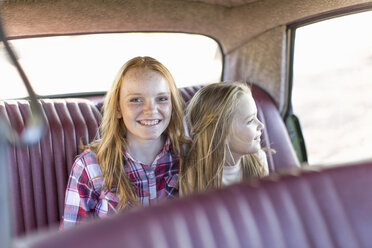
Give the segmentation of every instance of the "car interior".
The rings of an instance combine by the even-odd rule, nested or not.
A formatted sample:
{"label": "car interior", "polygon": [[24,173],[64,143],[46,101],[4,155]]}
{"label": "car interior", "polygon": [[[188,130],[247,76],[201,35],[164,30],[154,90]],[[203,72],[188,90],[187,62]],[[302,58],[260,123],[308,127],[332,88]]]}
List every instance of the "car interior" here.
{"label": "car interior", "polygon": [[[135,209],[66,230],[57,231],[63,212],[66,185],[74,160],[83,150],[82,146],[99,136],[104,92],[39,95],[37,102],[44,127],[42,138],[32,144],[6,144],[5,149],[7,157],[5,178],[8,182],[8,197],[2,196],[2,206],[7,203],[11,213],[0,214],[1,219],[10,219],[10,226],[4,221],[0,229],[3,237],[9,234],[11,241],[3,241],[4,247],[224,247],[372,247],[372,238],[369,232],[372,226],[372,197],[368,190],[372,185],[372,160],[340,163],[332,166],[310,166],[306,164],[306,152],[300,126],[293,112],[291,101],[294,33],[292,28],[332,17],[372,10],[372,1],[364,0],[331,1],[257,0],[86,0],[69,1],[47,0],[3,0],[0,4],[0,13],[8,41],[41,37],[104,33],[159,32],[201,34],[214,39],[219,45],[223,55],[221,81],[243,81],[252,85],[252,93],[257,105],[258,118],[265,126],[261,140],[266,150],[270,176],[216,190],[169,201],[154,206]],[[0,99],[0,116],[16,133],[21,134],[35,115],[32,98]],[[195,93],[209,82],[198,82],[179,88],[186,105]],[[1,78],[4,88],[7,83],[5,78]]]}

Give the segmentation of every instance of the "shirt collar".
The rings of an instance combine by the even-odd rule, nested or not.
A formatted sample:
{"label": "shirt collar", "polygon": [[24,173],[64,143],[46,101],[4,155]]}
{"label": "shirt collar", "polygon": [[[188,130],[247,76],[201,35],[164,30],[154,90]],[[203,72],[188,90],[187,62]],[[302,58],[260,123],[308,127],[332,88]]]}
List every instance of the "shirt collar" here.
{"label": "shirt collar", "polygon": [[[173,152],[171,150],[171,144],[169,136],[167,136],[165,143],[163,147],[160,151],[156,156],[153,162],[157,161],[159,158],[165,155],[165,153],[169,152]],[[124,153],[125,158],[132,160],[133,162],[143,164],[142,162],[132,157],[130,153],[124,148],[123,151],[123,155]]]}

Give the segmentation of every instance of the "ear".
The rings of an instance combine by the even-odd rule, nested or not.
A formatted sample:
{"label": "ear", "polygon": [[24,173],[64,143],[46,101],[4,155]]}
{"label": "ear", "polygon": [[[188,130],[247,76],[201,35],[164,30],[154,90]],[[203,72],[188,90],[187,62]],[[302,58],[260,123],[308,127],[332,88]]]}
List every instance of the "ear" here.
{"label": "ear", "polygon": [[115,115],[117,119],[121,119],[122,117],[122,113],[120,107],[120,105],[117,105],[116,110],[116,114]]}

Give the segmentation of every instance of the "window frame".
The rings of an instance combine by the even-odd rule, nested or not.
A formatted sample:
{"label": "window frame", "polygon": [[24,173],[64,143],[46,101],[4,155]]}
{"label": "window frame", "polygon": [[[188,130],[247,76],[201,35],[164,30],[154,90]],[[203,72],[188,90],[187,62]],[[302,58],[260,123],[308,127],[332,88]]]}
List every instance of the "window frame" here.
{"label": "window frame", "polygon": [[302,166],[308,166],[308,158],[306,146],[306,142],[304,138],[299,120],[293,111],[292,101],[293,79],[294,56],[296,33],[297,28],[335,18],[368,11],[372,11],[372,3],[366,3],[364,4],[353,7],[344,8],[332,11],[326,12],[322,14],[306,18],[287,24],[287,50],[286,59],[287,63],[286,72],[286,98],[282,112],[282,116],[287,128],[288,133],[299,160]]}

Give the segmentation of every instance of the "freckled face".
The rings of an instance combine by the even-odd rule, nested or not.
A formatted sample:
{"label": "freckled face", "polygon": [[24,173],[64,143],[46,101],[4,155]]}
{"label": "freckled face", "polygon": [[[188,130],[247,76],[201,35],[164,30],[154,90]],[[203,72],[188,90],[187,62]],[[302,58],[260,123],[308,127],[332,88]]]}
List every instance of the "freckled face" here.
{"label": "freckled face", "polygon": [[124,76],[120,91],[119,108],[117,112],[117,118],[122,118],[127,129],[127,138],[129,141],[134,139],[138,141],[151,140],[159,139],[168,126],[170,121],[172,108],[170,90],[166,79],[159,73],[150,69],[138,68],[132,68]]}
{"label": "freckled face", "polygon": [[257,108],[254,100],[251,94],[245,93],[240,99],[237,107],[237,111],[235,114],[230,132],[227,138],[227,143],[236,162],[239,160],[241,156],[251,153],[256,153],[261,147],[260,141],[261,141],[260,137],[264,126],[257,118]]}

